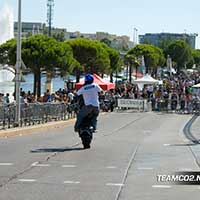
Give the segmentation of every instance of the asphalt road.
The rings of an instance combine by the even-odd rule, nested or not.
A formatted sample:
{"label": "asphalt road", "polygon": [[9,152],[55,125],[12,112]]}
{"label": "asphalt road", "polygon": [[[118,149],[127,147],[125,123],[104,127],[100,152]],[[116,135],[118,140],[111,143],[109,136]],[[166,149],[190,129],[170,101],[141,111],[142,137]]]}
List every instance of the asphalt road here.
{"label": "asphalt road", "polygon": [[165,182],[160,182],[156,179],[158,175],[166,175],[176,171],[199,171],[200,155],[200,146],[197,142],[200,137],[200,122],[199,117],[192,118],[192,115],[177,115],[175,114],[118,112],[120,113],[110,113],[103,115],[99,118],[99,132],[95,134],[91,149],[83,150],[78,136],[73,131],[73,124],[69,125],[63,128],[51,129],[31,134],[0,139],[0,200],[99,200],[165,200],[174,199],[178,200],[199,199],[200,189],[200,185],[176,185]]}

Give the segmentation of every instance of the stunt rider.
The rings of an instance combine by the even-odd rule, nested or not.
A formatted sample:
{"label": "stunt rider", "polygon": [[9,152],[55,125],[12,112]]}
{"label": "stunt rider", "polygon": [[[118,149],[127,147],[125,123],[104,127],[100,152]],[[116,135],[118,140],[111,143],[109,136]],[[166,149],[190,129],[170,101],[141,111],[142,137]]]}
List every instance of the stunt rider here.
{"label": "stunt rider", "polygon": [[79,132],[81,124],[84,118],[90,114],[92,114],[91,126],[93,127],[94,131],[96,130],[97,120],[97,118],[99,114],[99,94],[101,91],[102,90],[97,84],[93,83],[94,81],[94,79],[92,75],[88,74],[86,75],[85,76],[85,82],[83,86],[77,91],[77,95],[79,96],[81,95],[83,96],[84,104],[81,109],[77,116],[77,119],[74,128],[75,132]]}

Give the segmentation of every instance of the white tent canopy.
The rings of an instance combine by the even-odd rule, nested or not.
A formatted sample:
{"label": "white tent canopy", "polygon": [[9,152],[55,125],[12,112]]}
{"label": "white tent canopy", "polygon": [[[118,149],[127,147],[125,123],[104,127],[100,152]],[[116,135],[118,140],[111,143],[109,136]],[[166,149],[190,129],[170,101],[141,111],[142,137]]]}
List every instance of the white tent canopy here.
{"label": "white tent canopy", "polygon": [[155,84],[159,84],[160,82],[160,81],[155,79],[150,76],[151,75],[146,74],[146,75],[139,79],[133,81],[133,83],[138,85],[139,89],[142,90],[145,84],[149,84],[150,85]]}
{"label": "white tent canopy", "polygon": [[200,83],[197,84],[192,86],[194,88],[200,88]]}
{"label": "white tent canopy", "polygon": [[192,86],[193,90],[193,93],[196,94],[200,97],[200,83],[197,84]]}
{"label": "white tent canopy", "polygon": [[141,78],[134,80],[133,83],[138,84],[138,83],[141,84],[158,84],[159,82],[159,80],[157,80],[151,77],[151,76],[147,74]]}

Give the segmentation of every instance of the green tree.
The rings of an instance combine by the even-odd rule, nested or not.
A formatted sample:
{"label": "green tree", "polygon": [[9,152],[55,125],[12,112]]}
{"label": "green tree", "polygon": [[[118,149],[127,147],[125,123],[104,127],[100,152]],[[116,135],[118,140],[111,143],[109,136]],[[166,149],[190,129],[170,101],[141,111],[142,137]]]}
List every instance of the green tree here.
{"label": "green tree", "polygon": [[165,60],[163,52],[161,49],[152,45],[144,44],[139,44],[129,51],[128,50],[128,54],[132,54],[136,56],[136,57],[140,57],[142,54],[144,57],[146,69],[146,72],[156,72],[158,66],[163,66],[163,65],[165,62]]}
{"label": "green tree", "polygon": [[195,63],[197,67],[200,66],[200,50],[198,49],[194,50],[192,50],[192,56],[194,61],[194,65]]}
{"label": "green tree", "polygon": [[75,81],[79,81],[79,78],[82,73],[95,73],[99,74],[108,73],[109,71],[110,63],[109,56],[107,52],[103,47],[101,42],[97,41],[88,40],[88,39],[79,38],[73,40],[65,41],[67,42],[65,43],[70,45],[73,51],[73,55],[74,57],[80,64],[74,71],[76,74],[77,80]]}
{"label": "green tree", "polygon": [[185,68],[187,64],[191,62],[192,57],[192,53],[191,49],[187,43],[183,40],[177,40],[173,42],[168,46],[168,47],[165,52],[165,55],[169,55],[176,64],[177,70],[180,71],[180,69]]}
{"label": "green tree", "polygon": [[[16,64],[16,39],[12,39],[10,40],[5,43],[1,45],[0,46],[0,63],[3,64],[13,65],[14,66]],[[15,53],[13,53],[14,51]]]}
{"label": "green tree", "polygon": [[65,36],[64,31],[60,31],[62,32],[54,32],[52,35],[53,38],[60,42],[64,42],[65,40]]}
{"label": "green tree", "polygon": [[100,42],[104,43],[105,44],[109,47],[111,47],[111,40],[110,40],[107,38],[103,38]]}
{"label": "green tree", "polygon": [[56,70],[56,69],[61,71],[63,73],[68,71],[72,71],[74,62],[72,51],[70,47],[64,43],[58,42],[54,39],[50,37],[43,35],[37,35],[29,37],[22,42],[22,58],[27,67],[31,69],[31,70],[34,74],[34,94],[37,94],[38,98],[40,96],[41,84],[41,71],[45,71],[52,72]]}
{"label": "green tree", "polygon": [[112,48],[111,48],[105,44],[102,44],[105,49],[107,52],[109,56],[110,62],[110,78],[112,83],[113,81],[113,74],[118,72],[121,71],[122,64],[122,60],[118,51]]}
{"label": "green tree", "polygon": [[124,58],[124,60],[127,66],[129,66],[129,82],[132,82],[132,74],[133,70],[132,69],[134,66],[136,69],[136,75],[137,77],[138,68],[140,64],[140,62],[137,56],[133,54],[129,54],[127,53]]}

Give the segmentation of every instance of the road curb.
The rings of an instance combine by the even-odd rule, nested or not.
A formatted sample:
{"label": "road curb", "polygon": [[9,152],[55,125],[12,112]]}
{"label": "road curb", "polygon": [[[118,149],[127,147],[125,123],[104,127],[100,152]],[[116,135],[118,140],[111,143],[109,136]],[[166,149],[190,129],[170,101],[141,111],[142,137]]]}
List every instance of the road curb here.
{"label": "road curb", "polygon": [[66,121],[50,122],[43,124],[42,124],[31,126],[16,128],[9,129],[3,130],[0,131],[0,138],[6,138],[15,136],[19,135],[21,135],[19,136],[33,133],[37,131],[44,131],[49,129],[50,128],[61,128],[67,125],[72,124],[75,122],[75,117],[74,119],[70,119]]}

